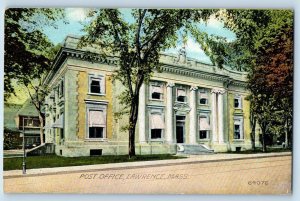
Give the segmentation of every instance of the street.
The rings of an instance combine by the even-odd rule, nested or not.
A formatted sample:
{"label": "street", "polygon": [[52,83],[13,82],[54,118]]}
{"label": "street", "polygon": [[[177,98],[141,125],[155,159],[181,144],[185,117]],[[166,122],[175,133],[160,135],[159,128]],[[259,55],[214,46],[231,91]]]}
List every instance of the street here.
{"label": "street", "polygon": [[31,176],[8,177],[4,178],[4,191],[7,193],[21,193],[25,192],[36,193],[121,193],[151,194],[153,193],[160,194],[261,194],[291,194],[291,156],[244,159],[227,161],[200,162],[194,163],[182,163],[167,165],[124,168],[109,170],[104,170],[80,171],[67,173],[47,174]]}

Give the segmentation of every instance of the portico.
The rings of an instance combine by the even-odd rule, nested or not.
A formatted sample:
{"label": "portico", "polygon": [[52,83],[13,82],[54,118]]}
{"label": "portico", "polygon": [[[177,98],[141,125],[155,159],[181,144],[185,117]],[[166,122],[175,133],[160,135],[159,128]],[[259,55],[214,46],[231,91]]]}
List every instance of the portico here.
{"label": "portico", "polygon": [[[224,126],[225,122],[225,109],[227,106],[224,102],[224,97],[227,91],[223,88],[211,88],[194,85],[184,85],[174,82],[166,82],[153,80],[153,82],[162,82],[161,86],[166,87],[160,92],[166,93],[164,96],[167,100],[154,102],[153,99],[150,103],[147,99],[147,93],[151,95],[150,85],[142,85],[140,92],[140,97],[139,101],[140,106],[139,111],[139,144],[151,143],[158,140],[166,144],[191,144],[189,145],[205,144],[209,147],[219,150],[227,149],[225,131]],[[147,112],[147,105],[155,106],[155,104],[159,105],[164,108],[161,115],[163,117],[156,120],[161,122],[153,122],[150,124],[165,125],[159,129],[161,129],[163,134],[160,139],[151,139],[151,137],[147,138],[147,126]]]}

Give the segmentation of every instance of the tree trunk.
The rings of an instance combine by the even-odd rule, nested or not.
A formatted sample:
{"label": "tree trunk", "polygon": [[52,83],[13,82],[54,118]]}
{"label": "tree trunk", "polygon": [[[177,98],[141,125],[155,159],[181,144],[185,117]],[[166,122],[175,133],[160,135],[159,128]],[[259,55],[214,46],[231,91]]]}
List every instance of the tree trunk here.
{"label": "tree trunk", "polygon": [[285,146],[284,147],[285,149],[288,148],[288,142],[289,144],[288,139],[289,128],[288,125],[288,118],[286,118],[286,125],[285,138]]}
{"label": "tree trunk", "polygon": [[139,103],[138,100],[138,96],[136,96],[132,99],[130,111],[129,124],[129,158],[133,158],[131,157],[135,156],[135,132],[138,115],[138,107]]}
{"label": "tree trunk", "polygon": [[44,123],[44,119],[42,115],[43,114],[39,114],[40,128],[40,143],[43,144],[44,144],[44,131],[43,133],[44,129],[43,131]]}
{"label": "tree trunk", "polygon": [[251,125],[252,123],[251,128],[251,136],[252,150],[255,150],[255,134],[256,122],[256,118],[253,117],[252,121]]}
{"label": "tree trunk", "polygon": [[265,144],[265,139],[266,127],[264,126],[260,129],[262,129],[262,151],[265,152],[267,151],[266,142]]}

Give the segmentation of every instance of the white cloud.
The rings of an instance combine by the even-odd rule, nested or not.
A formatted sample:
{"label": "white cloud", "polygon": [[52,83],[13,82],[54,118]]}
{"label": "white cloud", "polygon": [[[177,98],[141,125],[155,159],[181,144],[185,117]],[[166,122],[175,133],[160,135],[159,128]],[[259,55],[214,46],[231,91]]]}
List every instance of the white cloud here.
{"label": "white cloud", "polygon": [[207,22],[207,26],[215,28],[223,28],[224,24],[216,19],[213,15],[212,18],[211,16]]}
{"label": "white cloud", "polygon": [[87,15],[87,9],[81,8],[67,8],[66,10],[66,14],[67,18],[71,21],[84,21],[86,19]]}
{"label": "white cloud", "polygon": [[198,42],[194,41],[195,40],[189,37],[187,41],[187,45],[186,50],[187,48],[187,53],[192,52],[190,53],[194,53],[203,54],[204,52],[201,48],[201,47]]}

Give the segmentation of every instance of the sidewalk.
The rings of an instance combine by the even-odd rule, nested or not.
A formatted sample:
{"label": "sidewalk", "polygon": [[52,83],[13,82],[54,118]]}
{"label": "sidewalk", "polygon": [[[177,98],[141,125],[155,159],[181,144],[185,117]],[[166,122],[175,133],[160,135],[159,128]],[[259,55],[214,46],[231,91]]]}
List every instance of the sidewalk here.
{"label": "sidewalk", "polygon": [[100,164],[94,165],[76,166],[62,167],[50,168],[32,169],[28,169],[26,175],[22,175],[22,170],[17,170],[3,171],[3,179],[10,178],[22,177],[31,176],[38,176],[58,174],[65,174],[79,172],[83,171],[86,172],[110,170],[126,169],[130,169],[146,167],[166,166],[183,164],[204,163],[212,162],[227,161],[249,159],[264,158],[286,156],[292,156],[291,152],[281,152],[279,153],[271,153],[249,154],[221,154],[199,155],[194,155],[186,156],[189,158],[167,160],[147,161],[132,162],[120,163]]}

